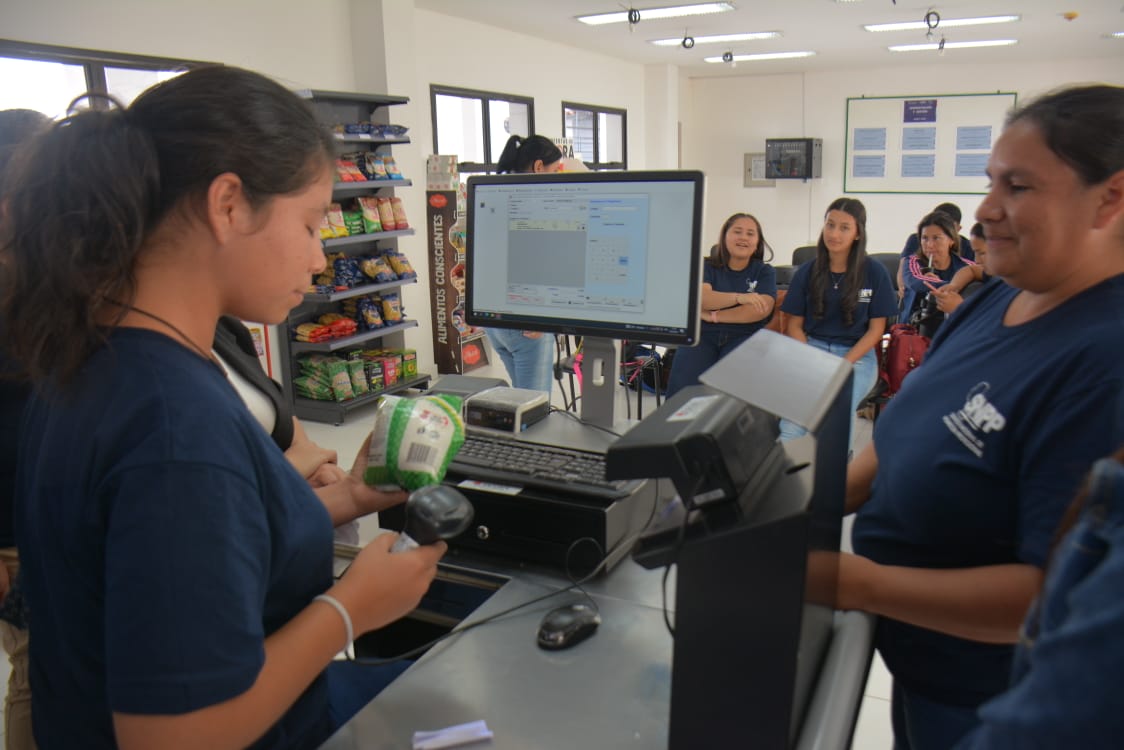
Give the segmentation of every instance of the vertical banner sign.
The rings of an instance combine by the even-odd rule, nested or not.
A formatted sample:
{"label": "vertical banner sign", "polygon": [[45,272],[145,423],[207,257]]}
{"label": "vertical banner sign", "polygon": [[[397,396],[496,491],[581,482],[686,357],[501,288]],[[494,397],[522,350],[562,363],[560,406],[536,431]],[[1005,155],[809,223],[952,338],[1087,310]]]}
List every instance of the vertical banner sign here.
{"label": "vertical banner sign", "polygon": [[459,295],[451,283],[450,272],[454,264],[449,263],[450,258],[455,261],[456,250],[448,246],[448,233],[456,221],[456,190],[426,190],[428,247],[430,254],[430,277],[434,354],[438,373],[461,373],[459,358],[459,334],[452,321],[452,313]]}
{"label": "vertical banner sign", "polygon": [[461,374],[488,364],[489,360],[482,330],[469,328],[464,320],[465,260],[464,221],[458,221],[458,203],[459,177],[456,156],[432,155],[427,160],[427,218],[426,231],[429,256],[432,324],[435,365],[439,374]]}

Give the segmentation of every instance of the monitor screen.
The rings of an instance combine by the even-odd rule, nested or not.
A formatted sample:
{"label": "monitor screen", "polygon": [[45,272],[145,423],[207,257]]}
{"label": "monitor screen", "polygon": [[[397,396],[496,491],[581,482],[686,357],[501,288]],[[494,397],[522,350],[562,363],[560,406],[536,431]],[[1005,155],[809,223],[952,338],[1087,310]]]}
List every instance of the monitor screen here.
{"label": "monitor screen", "polygon": [[701,256],[702,173],[695,171],[635,171],[473,176],[467,181],[466,320],[473,325],[690,346],[698,341]]}

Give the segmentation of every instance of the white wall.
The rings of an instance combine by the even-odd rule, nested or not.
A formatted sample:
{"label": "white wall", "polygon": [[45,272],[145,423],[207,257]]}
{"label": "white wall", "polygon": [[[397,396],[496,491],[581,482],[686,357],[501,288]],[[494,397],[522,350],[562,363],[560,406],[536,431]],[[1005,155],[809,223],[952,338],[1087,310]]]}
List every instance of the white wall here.
{"label": "white wall", "polygon": [[[684,124],[684,167],[701,169],[707,174],[707,244],[715,242],[723,219],[736,211],[749,211],[761,221],[765,235],[777,254],[776,263],[790,263],[793,248],[816,242],[826,206],[843,192],[846,99],[852,97],[1016,91],[1020,102],[1066,83],[1098,82],[1124,85],[1124,69],[1119,60],[1102,58],[1012,65],[908,67],[786,75],[692,79],[681,101]],[[868,208],[869,252],[898,252],[919,218],[946,199],[962,207],[965,235],[981,196],[855,194]],[[743,188],[742,169],[744,152],[763,152],[766,137],[814,137],[823,138],[823,177],[812,181],[778,180],[774,188]]]}
{"label": "white wall", "polygon": [[225,63],[259,70],[294,88],[353,89],[355,77],[349,33],[349,4],[344,0],[106,0],[3,0],[0,4],[0,37],[19,41]]}

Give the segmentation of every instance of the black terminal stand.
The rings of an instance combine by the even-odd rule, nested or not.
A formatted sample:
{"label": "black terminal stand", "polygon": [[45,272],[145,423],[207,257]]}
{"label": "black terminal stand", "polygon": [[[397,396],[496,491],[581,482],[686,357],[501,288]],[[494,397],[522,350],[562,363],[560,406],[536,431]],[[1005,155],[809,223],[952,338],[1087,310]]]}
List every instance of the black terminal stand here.
{"label": "black terminal stand", "polygon": [[[684,497],[682,533],[656,528],[647,542],[642,539],[633,555],[642,564],[673,559],[677,565],[675,624],[669,736],[670,750],[716,747],[788,748],[794,744],[831,638],[850,420],[851,366],[843,360],[770,331],[759,332],[701,376],[712,396],[729,397],[805,426],[811,434],[784,444],[780,470],[768,472],[768,481],[750,481],[741,487],[734,514],[721,503],[696,504]],[[692,399],[667,403],[625,437],[642,441],[647,422],[654,421],[650,434],[663,434],[675,420],[674,410],[690,413]],[[728,476],[761,476],[755,467],[731,467]],[[647,462],[651,472],[674,470],[673,461]],[[608,475],[614,477],[610,448]]]}

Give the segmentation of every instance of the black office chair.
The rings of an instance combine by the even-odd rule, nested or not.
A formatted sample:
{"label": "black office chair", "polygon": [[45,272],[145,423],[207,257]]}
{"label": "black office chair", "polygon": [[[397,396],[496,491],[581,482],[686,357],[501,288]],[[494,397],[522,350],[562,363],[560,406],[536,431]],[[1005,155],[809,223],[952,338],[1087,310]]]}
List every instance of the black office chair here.
{"label": "black office chair", "polygon": [[889,274],[895,291],[898,291],[898,268],[901,256],[897,253],[870,253],[869,257],[883,266]]}
{"label": "black office chair", "polygon": [[810,245],[796,248],[793,253],[792,265],[799,266],[814,259],[816,254],[817,249],[817,245]]}
{"label": "black office chair", "polygon": [[790,265],[778,265],[774,267],[776,278],[776,283],[778,288],[787,288],[790,284],[795,272],[795,267]]}

